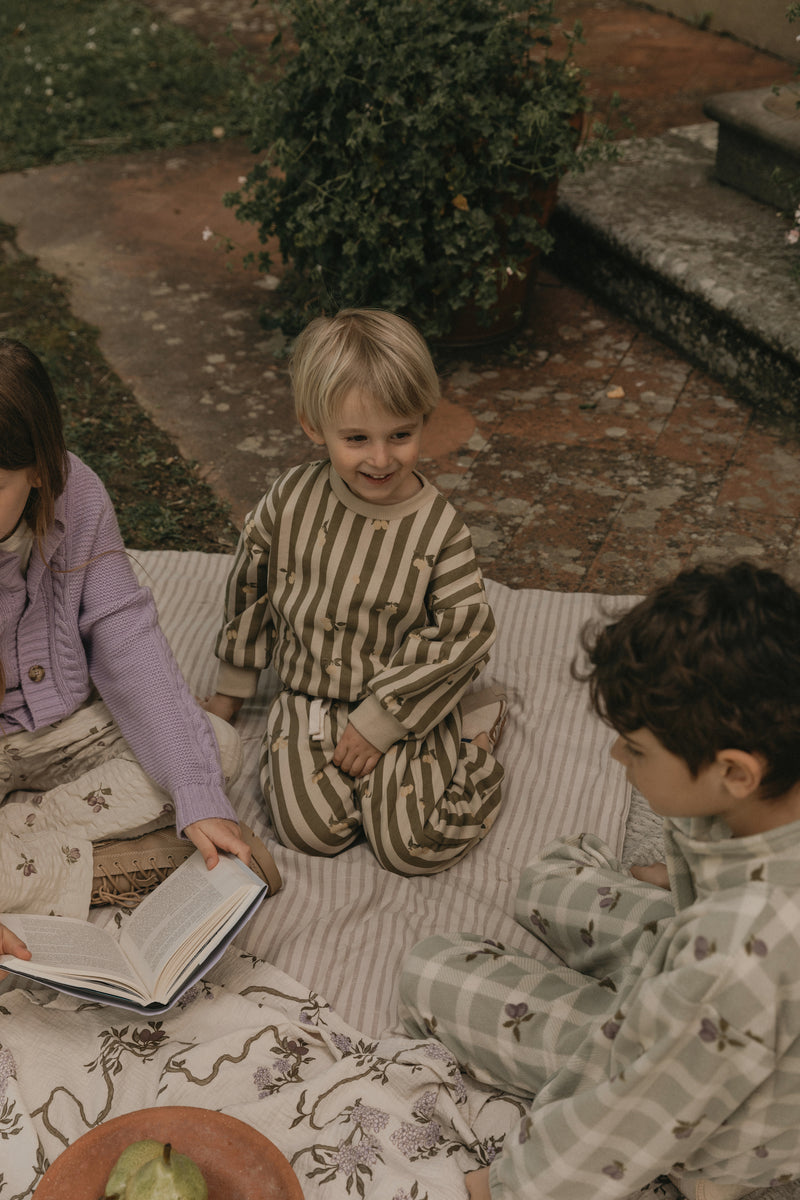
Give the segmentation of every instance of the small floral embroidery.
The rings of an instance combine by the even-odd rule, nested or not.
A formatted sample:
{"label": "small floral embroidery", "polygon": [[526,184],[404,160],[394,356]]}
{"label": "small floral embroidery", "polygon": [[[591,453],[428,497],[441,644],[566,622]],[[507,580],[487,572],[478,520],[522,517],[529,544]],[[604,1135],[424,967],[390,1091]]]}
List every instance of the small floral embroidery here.
{"label": "small floral embroidery", "polygon": [[535,928],[539,930],[542,934],[546,934],[550,924],[547,918],[542,916],[538,909],[532,909],[530,916],[530,924]]}
{"label": "small floral embroidery", "polygon": [[505,948],[502,943],[496,942],[491,939],[483,939],[480,949],[472,952],[465,956],[465,961],[470,962],[477,958],[479,955],[484,954],[496,959],[502,957],[505,953]]}
{"label": "small floral embroidery", "polygon": [[679,1120],[672,1130],[673,1136],[677,1139],[685,1139],[689,1137],[699,1123],[699,1119],[696,1121],[690,1122]]}
{"label": "small floral embroidery", "polygon": [[37,869],[35,865],[35,860],[28,857],[23,853],[21,862],[16,865],[16,870],[21,871],[24,877],[29,877],[37,873]]}
{"label": "small floral embroidery", "polygon": [[504,1139],[504,1134],[498,1138],[490,1137],[485,1140],[482,1145],[482,1159],[485,1164],[491,1164],[501,1152]]}
{"label": "small floral embroidery", "polygon": [[590,920],[587,926],[580,930],[580,935],[581,939],[588,948],[594,946],[594,941],[593,934],[594,924],[593,920]]}
{"label": "small floral embroidery", "polygon": [[77,847],[61,846],[61,852],[64,857],[65,861],[68,865],[72,865],[79,861],[81,856],[80,851]]}
{"label": "small floral embroidery", "polygon": [[755,955],[759,957],[765,957],[768,952],[767,946],[763,940],[752,935],[745,944],[745,950],[748,955]]}
{"label": "small floral embroidery", "polygon": [[378,1135],[389,1122],[389,1115],[381,1110],[374,1107],[362,1104],[360,1101],[351,1107],[349,1114],[350,1120],[357,1125],[366,1133]]}
{"label": "small floral embroidery", "polygon": [[16,1078],[16,1065],[11,1050],[4,1048],[0,1050],[0,1101],[4,1098],[6,1094],[9,1079]]}
{"label": "small floral embroidery", "polygon": [[695,938],[694,947],[694,956],[697,961],[702,961],[716,952],[716,946],[715,942],[709,942],[708,939],[701,935]]}
{"label": "small floral embroidery", "polygon": [[353,1047],[351,1039],[346,1035],[334,1032],[330,1036],[333,1043],[343,1056],[347,1056],[353,1053]]}
{"label": "small floral embroidery", "polygon": [[524,1002],[507,1003],[504,1010],[506,1015],[511,1019],[503,1022],[503,1028],[512,1028],[514,1037],[517,1042],[521,1041],[520,1028],[521,1024],[532,1019],[534,1014],[528,1010],[528,1005]]}
{"label": "small floral embroidery", "polygon": [[82,799],[95,814],[109,809],[108,803],[103,797],[112,795],[112,790],[109,788],[103,788],[94,790],[84,797]]}
{"label": "small floral embroidery", "polygon": [[724,1050],[728,1046],[742,1047],[744,1043],[728,1035],[729,1022],[721,1017],[718,1025],[709,1018],[704,1018],[701,1023],[699,1034],[700,1039],[709,1044],[716,1042],[718,1051]]}
{"label": "small floral embroidery", "polygon": [[622,894],[619,890],[612,891],[612,887],[604,886],[597,889],[598,893],[601,897],[599,904],[601,908],[611,911],[616,907]]}
{"label": "small floral embroidery", "polygon": [[[449,1050],[444,1046],[437,1042],[427,1042],[424,1047],[425,1054],[429,1058],[447,1063],[453,1066],[457,1066],[455,1058]],[[429,1023],[432,1032],[436,1029],[436,1024],[435,1017]]]}
{"label": "small floral embroidery", "polygon": [[614,1040],[618,1034],[621,1027],[621,1024],[624,1019],[624,1013],[618,1009],[613,1018],[608,1019],[601,1028],[601,1031],[606,1038],[610,1040]]}
{"label": "small floral embroidery", "polygon": [[441,1126],[435,1121],[430,1121],[423,1124],[412,1124],[404,1121],[400,1127],[390,1135],[390,1140],[404,1156],[410,1160],[422,1157],[431,1157],[435,1152],[438,1145],[442,1140]]}
{"label": "small floral embroidery", "polygon": [[154,1023],[148,1028],[142,1028],[134,1029],[131,1035],[131,1041],[137,1046],[146,1051],[149,1051],[159,1046],[167,1037],[166,1032],[160,1028],[160,1023]]}
{"label": "small floral embroidery", "polygon": [[602,1173],[615,1180],[621,1180],[624,1176],[624,1166],[620,1161],[616,1160],[614,1162],[604,1167]]}
{"label": "small floral embroidery", "polygon": [[422,1120],[429,1120],[433,1117],[436,1108],[437,1094],[435,1090],[424,1092],[411,1111]]}

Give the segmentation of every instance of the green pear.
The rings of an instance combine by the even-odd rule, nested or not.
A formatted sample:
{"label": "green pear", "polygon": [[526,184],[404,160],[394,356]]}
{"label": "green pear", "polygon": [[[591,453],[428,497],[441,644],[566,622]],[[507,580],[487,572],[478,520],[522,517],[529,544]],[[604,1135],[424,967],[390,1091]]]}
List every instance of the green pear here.
{"label": "green pear", "polygon": [[207,1200],[208,1193],[205,1181],[198,1167],[188,1156],[172,1151],[170,1143],[165,1143],[161,1156],[146,1161],[128,1180],[123,1200]]}
{"label": "green pear", "polygon": [[113,1167],[107,1183],[104,1195],[108,1200],[112,1197],[123,1197],[128,1179],[146,1162],[163,1154],[163,1143],[153,1139],[144,1139],[131,1144],[123,1150]]}

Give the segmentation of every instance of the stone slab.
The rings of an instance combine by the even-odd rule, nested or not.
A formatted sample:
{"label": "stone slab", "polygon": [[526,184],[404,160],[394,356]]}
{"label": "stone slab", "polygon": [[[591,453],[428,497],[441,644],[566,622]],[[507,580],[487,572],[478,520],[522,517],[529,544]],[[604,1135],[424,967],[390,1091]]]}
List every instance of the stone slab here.
{"label": "stone slab", "polygon": [[719,180],[762,202],[787,211],[793,211],[800,194],[800,86],[790,85],[779,88],[765,88],[722,94],[708,98],[703,112],[720,126],[714,172]]}
{"label": "stone slab", "polygon": [[660,137],[624,143],[619,161],[597,165],[563,181],[553,223],[557,243],[550,261],[553,267],[653,332],[757,405],[795,415],[800,407],[800,305],[799,256],[784,238],[788,223],[775,210],[721,183],[715,176],[716,127],[712,124],[672,131]]}

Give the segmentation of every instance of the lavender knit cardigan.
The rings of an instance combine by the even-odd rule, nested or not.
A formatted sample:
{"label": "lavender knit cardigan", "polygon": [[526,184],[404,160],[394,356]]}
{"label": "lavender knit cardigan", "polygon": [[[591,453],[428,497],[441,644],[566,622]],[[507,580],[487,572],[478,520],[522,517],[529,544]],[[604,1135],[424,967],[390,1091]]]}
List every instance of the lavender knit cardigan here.
{"label": "lavender knit cardigan", "polygon": [[0,655],[6,675],[6,694],[0,706],[2,734],[39,729],[71,714],[89,695],[93,682],[143,768],[175,801],[177,829],[199,819],[216,817],[238,820],[225,794],[216,739],[208,719],[191,695],[159,625],[152,593],[138,584],[125,552],[111,502],[98,476],[72,454],[65,491],[55,504],[55,519],[44,540],[44,560],[34,546],[26,576],[21,573],[18,555],[0,551]]}

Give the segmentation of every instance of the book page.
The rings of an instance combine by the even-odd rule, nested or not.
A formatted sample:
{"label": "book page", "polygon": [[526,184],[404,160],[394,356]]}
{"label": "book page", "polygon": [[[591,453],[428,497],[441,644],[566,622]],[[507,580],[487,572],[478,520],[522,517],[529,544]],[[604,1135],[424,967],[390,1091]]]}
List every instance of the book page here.
{"label": "book page", "polygon": [[145,995],[141,981],[121,950],[115,937],[104,929],[76,919],[13,913],[0,915],[0,921],[26,942],[32,956],[31,960],[14,960],[15,970],[41,978],[111,982],[123,981],[139,994]]}
{"label": "book page", "polygon": [[210,872],[206,867],[202,855],[197,851],[142,901],[125,925],[120,936],[120,946],[139,972],[150,990],[167,962],[187,941],[191,942],[191,934],[221,909],[227,909],[229,898],[243,889],[254,894],[263,886],[262,881],[237,858],[222,854],[218,863]]}

